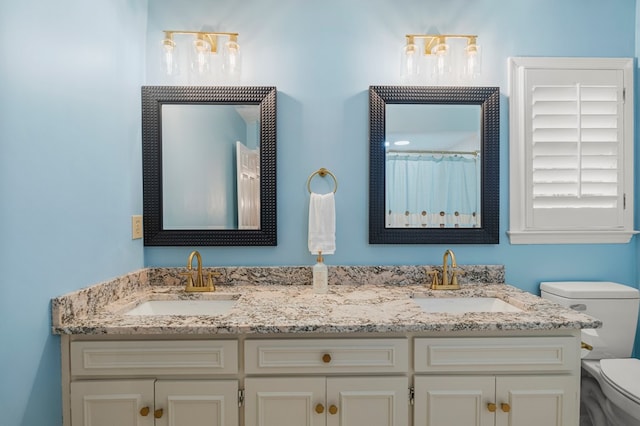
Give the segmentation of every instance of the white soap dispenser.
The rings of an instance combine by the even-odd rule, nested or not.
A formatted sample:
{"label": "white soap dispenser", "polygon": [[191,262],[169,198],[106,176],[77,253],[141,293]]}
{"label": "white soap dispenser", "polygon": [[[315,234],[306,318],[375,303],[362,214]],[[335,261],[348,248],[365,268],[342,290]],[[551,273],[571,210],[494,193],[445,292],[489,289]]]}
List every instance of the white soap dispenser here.
{"label": "white soap dispenser", "polygon": [[313,266],[312,270],[313,274],[313,289],[315,293],[320,294],[324,294],[328,293],[328,270],[327,266],[323,262],[323,257],[320,251],[317,258],[317,263]]}

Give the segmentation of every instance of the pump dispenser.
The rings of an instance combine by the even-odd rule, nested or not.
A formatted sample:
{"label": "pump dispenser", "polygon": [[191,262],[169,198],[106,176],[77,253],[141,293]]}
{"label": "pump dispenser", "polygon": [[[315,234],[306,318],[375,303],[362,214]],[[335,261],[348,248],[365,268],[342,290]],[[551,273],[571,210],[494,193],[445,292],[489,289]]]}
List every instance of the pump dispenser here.
{"label": "pump dispenser", "polygon": [[320,251],[318,252],[317,263],[312,267],[313,277],[313,289],[315,293],[320,294],[324,294],[328,293],[328,268],[323,262],[322,252]]}

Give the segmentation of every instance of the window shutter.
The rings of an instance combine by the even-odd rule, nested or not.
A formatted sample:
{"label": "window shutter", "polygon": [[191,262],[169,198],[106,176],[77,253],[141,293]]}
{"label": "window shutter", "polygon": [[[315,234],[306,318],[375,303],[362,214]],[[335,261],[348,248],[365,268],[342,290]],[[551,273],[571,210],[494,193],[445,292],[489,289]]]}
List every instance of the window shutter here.
{"label": "window shutter", "polygon": [[510,105],[511,147],[510,181],[511,227],[509,234],[513,243],[627,242],[633,233],[633,213],[629,202],[633,196],[633,105],[631,100],[625,100],[623,88],[632,84],[632,61],[627,59],[569,58],[511,58],[510,63],[511,93]]}
{"label": "window shutter", "polygon": [[600,228],[613,228],[623,226],[622,208],[623,194],[618,189],[622,178],[621,173],[622,137],[620,129],[623,124],[622,107],[622,71],[557,71],[550,74],[547,70],[531,70],[528,80],[528,132],[531,138],[527,142],[531,157],[528,187],[530,192],[531,213],[526,226],[539,229]]}

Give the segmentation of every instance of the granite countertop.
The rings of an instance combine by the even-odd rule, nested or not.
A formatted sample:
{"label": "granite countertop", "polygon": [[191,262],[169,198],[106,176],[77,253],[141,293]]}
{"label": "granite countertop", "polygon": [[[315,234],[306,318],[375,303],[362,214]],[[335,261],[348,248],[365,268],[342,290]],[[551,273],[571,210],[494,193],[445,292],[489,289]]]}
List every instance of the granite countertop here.
{"label": "granite countertop", "polygon": [[[224,270],[221,282],[232,280],[234,284],[218,284],[216,293],[185,293],[175,271],[142,270],[111,281],[94,285],[52,300],[52,328],[54,334],[84,335],[200,334],[253,335],[280,333],[395,333],[429,332],[522,331],[595,328],[601,327],[601,322],[585,315],[562,307],[554,303],[501,282],[489,284],[474,282],[473,276],[462,283],[462,289],[453,291],[431,291],[424,285],[397,281],[398,275],[377,269],[369,271],[385,283],[355,283],[349,277],[354,271],[330,270],[329,294],[315,294],[307,279],[308,267],[301,271],[287,272],[288,279],[281,277],[275,281],[288,284],[255,285],[256,278],[250,283],[238,277],[237,270]],[[232,309],[221,315],[167,316],[131,316],[123,313],[145,301],[154,300],[226,298],[238,299]],[[522,312],[449,314],[443,313],[425,313],[410,297],[415,294],[430,297],[468,296],[477,297],[497,297],[522,309]],[[422,272],[403,270],[401,275],[405,278]],[[268,274],[263,271],[253,272],[254,276],[271,276],[271,269]],[[296,280],[301,280],[300,274],[304,275],[301,284],[295,285]]]}

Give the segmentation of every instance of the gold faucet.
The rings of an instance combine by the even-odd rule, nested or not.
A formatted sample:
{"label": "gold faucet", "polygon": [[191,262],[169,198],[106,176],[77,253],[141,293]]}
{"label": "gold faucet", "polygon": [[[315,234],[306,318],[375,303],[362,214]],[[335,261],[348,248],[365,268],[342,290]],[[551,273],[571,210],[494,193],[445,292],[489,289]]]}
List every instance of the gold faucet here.
{"label": "gold faucet", "polygon": [[[193,251],[189,256],[187,263],[188,272],[181,273],[181,275],[187,276],[187,283],[185,291],[190,292],[210,292],[215,291],[215,286],[212,277],[213,273],[209,271],[208,276],[207,283],[204,282],[202,267],[202,259],[200,253],[197,251]],[[195,257],[197,261],[197,272],[195,282],[191,271],[193,268],[193,258]]]}
{"label": "gold faucet", "polygon": [[[457,279],[457,265],[455,255],[451,249],[449,249],[444,252],[443,259],[442,284],[439,283],[437,271],[431,271],[430,273],[433,277],[433,279],[430,288],[434,290],[456,290],[461,289]],[[449,279],[448,267],[449,257],[451,260],[451,279]]]}

